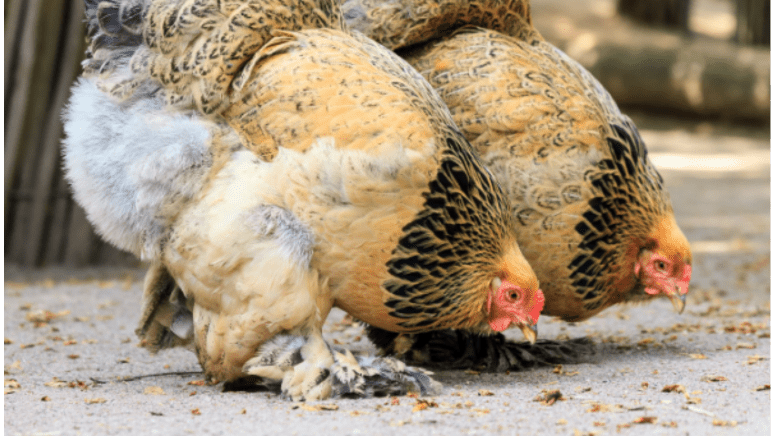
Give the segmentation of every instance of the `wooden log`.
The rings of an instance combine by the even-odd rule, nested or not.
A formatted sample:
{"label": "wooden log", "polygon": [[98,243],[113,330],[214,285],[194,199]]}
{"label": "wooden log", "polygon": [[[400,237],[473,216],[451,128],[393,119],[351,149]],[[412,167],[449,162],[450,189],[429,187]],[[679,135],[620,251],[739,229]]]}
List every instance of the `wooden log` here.
{"label": "wooden log", "polygon": [[668,28],[683,31],[687,31],[690,6],[690,0],[618,0],[617,5],[617,10],[620,14],[637,22],[651,26]]}
{"label": "wooden log", "polygon": [[567,32],[555,26],[551,20],[534,14],[535,25],[546,39],[578,61],[596,77],[611,94],[619,105],[637,106],[667,114],[679,113],[697,116],[770,123],[770,50],[702,37],[689,37],[678,32],[647,28],[618,20],[588,20],[583,28]]}

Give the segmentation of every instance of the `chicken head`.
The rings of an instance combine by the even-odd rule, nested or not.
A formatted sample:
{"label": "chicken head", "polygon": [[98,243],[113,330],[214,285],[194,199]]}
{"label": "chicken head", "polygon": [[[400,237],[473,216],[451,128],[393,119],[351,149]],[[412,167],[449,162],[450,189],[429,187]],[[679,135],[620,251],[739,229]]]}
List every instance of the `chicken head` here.
{"label": "chicken head", "polygon": [[537,335],[536,323],[544,304],[544,297],[540,288],[533,292],[517,286],[506,280],[495,278],[492,282],[492,292],[488,296],[487,306],[489,315],[488,322],[491,328],[497,332],[503,331],[513,323],[519,327],[525,336],[531,343],[535,343]]}
{"label": "chicken head", "polygon": [[507,272],[503,277],[495,277],[491,282],[486,304],[488,316],[487,321],[493,331],[500,332],[508,328],[512,323],[520,328],[528,341],[535,343],[537,335],[537,331],[535,327],[544,304],[544,294],[539,288],[538,280],[524,257],[518,249],[506,255],[503,265],[503,270]]}
{"label": "chicken head", "polygon": [[674,217],[670,214],[659,222],[648,241],[647,246],[640,253],[634,267],[634,273],[647,294],[652,295],[663,294],[669,298],[677,312],[681,313],[684,308],[692,271],[691,260],[691,251],[688,241],[676,223]]}

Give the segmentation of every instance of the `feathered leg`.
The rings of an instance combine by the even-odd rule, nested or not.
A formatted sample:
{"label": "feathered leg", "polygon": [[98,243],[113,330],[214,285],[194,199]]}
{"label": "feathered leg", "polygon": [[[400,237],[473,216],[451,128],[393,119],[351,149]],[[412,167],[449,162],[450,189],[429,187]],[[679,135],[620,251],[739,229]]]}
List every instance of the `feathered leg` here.
{"label": "feathered leg", "polygon": [[[276,388],[279,384],[282,394],[294,400],[304,399],[311,400],[325,398],[329,396],[338,397],[366,398],[375,396],[402,395],[412,391],[425,395],[438,394],[441,390],[441,385],[430,377],[431,373],[420,368],[411,367],[396,359],[388,357],[362,356],[355,356],[348,350],[332,350],[319,335],[314,334],[307,337],[284,334],[276,337],[264,344],[257,355],[246,363],[243,369],[243,373],[260,378],[252,380],[253,384]],[[328,360],[330,354],[334,359]]]}
{"label": "feathered leg", "polygon": [[423,369],[405,365],[402,361],[389,357],[377,357],[372,355],[362,356],[354,356],[348,349],[343,352],[334,352],[335,363],[332,369],[334,397],[365,397],[395,395],[403,395],[409,392],[416,392],[422,395],[435,395],[441,393],[442,385],[430,377],[432,373]]}

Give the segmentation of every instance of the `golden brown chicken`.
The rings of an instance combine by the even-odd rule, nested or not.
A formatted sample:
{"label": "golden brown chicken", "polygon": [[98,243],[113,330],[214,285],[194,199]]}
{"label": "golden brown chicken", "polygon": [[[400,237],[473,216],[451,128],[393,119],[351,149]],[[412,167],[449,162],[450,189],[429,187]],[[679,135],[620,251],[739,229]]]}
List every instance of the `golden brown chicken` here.
{"label": "golden brown chicken", "polygon": [[[409,1],[348,0],[342,5],[348,25],[394,50],[419,71],[441,95],[456,122],[510,198],[520,247],[538,276],[547,300],[542,313],[571,321],[584,320],[617,303],[647,301],[660,296],[670,298],[679,313],[683,309],[691,274],[691,249],[676,221],[662,179],[648,158],[647,151],[633,122],[621,113],[609,94],[583,67],[543,39],[532,26],[528,0],[435,1]],[[381,347],[390,349],[393,336],[373,328],[371,336]],[[469,340],[453,335],[452,340]]]}
{"label": "golden brown chicken", "polygon": [[152,262],[145,284],[143,318],[138,331],[150,349],[192,344],[208,377],[231,382],[251,376],[282,382],[282,391],[294,399],[323,398],[333,393],[364,394],[365,382],[410,378],[424,390],[434,387],[426,376],[393,360],[358,360],[331,350],[322,338],[322,327],[331,308],[337,305],[365,323],[390,331],[410,333],[453,328],[488,334],[518,324],[530,340],[544,300],[535,275],[518,248],[510,203],[451,120],[449,112],[430,86],[400,58],[362,35],[344,32],[337,3],[327,0],[268,1],[170,0],[87,0],[90,42],[84,77],[75,88],[66,117],[65,163],[76,197],[105,239]]}

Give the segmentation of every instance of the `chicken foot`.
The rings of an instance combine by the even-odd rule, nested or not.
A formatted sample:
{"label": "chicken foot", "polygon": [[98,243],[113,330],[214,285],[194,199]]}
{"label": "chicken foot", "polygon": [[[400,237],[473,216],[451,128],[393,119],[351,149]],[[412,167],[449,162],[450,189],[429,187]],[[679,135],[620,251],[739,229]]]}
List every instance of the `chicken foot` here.
{"label": "chicken foot", "polygon": [[408,366],[403,362],[397,359],[389,357],[378,357],[371,355],[355,357],[348,349],[343,352],[334,352],[336,362],[332,368],[334,397],[364,397],[396,395],[403,395],[409,392],[416,392],[422,395],[435,395],[441,392],[442,384],[431,378],[432,372],[420,368]]}
{"label": "chicken foot", "polygon": [[[369,356],[355,356],[348,350],[335,350],[330,348],[318,334],[307,337],[281,333],[263,345],[258,355],[248,361],[243,368],[243,373],[260,378],[253,383],[269,387],[279,386],[283,395],[295,401],[320,399],[330,396],[337,398],[365,398],[377,396],[402,395],[412,391],[425,395],[438,394],[441,390],[441,384],[431,378],[431,373],[423,369],[408,366],[396,358]],[[332,360],[327,360],[326,355],[331,356]]]}
{"label": "chicken foot", "polygon": [[280,383],[282,395],[295,401],[316,400],[328,398],[332,391],[331,372],[330,368],[335,361],[329,346],[324,340],[320,331],[312,332],[308,337],[284,334],[277,336],[262,346],[257,356],[247,361],[243,367],[243,372],[248,375],[261,377],[263,385],[272,380]]}

